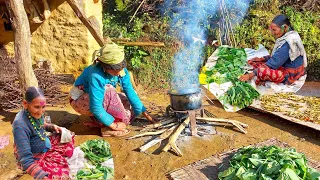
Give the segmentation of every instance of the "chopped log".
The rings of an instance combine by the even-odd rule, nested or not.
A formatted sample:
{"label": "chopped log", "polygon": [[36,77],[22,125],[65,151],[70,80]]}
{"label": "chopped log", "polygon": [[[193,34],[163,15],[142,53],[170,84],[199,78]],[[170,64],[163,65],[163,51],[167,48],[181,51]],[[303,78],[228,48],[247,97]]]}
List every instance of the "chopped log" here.
{"label": "chopped log", "polygon": [[190,121],[190,118],[188,117],[176,130],[170,137],[167,144],[166,145],[162,150],[162,151],[166,152],[170,149],[175,152],[178,156],[182,156],[183,155],[181,151],[177,146],[176,143],[175,143],[178,137],[181,133],[183,129],[185,129],[186,125],[187,127]]}
{"label": "chopped log", "polygon": [[14,47],[16,63],[19,81],[21,90],[23,94],[28,87],[33,86],[38,86],[38,82],[32,68],[31,53],[30,49],[31,43],[31,38],[30,27],[27,15],[24,7],[23,0],[6,0],[5,2],[8,10],[12,19],[12,26],[14,33]]}
{"label": "chopped log", "polygon": [[248,125],[238,121],[234,120],[225,119],[217,118],[204,118],[198,117],[195,119],[199,120],[212,122],[223,123],[231,124],[236,127],[242,132],[245,134],[248,132],[243,128],[247,128],[248,126]]}
{"label": "chopped log", "polygon": [[163,47],[166,45],[162,42],[131,42],[117,41],[116,43],[120,45],[129,46],[150,46],[159,47]]}
{"label": "chopped log", "polygon": [[79,7],[78,3],[74,0],[67,0],[68,3],[71,7],[75,13],[76,15],[82,22],[87,28],[98,43],[101,47],[104,46],[104,40],[100,32],[98,31],[99,27],[97,28],[95,28],[91,21],[87,18],[85,14],[82,10],[83,9]]}
{"label": "chopped log", "polygon": [[177,126],[178,125],[174,126],[168,129],[158,137],[156,138],[144,145],[139,148],[140,150],[140,152],[144,152],[145,151],[151,147],[155,145],[163,140],[168,138],[172,133],[174,130],[174,128],[175,130]]}

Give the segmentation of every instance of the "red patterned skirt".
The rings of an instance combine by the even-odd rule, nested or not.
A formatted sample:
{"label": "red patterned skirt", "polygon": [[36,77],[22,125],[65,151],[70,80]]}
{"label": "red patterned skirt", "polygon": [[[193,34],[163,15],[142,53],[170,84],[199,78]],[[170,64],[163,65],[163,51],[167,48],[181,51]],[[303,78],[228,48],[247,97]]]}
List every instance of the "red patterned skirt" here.
{"label": "red patterned skirt", "polygon": [[56,134],[58,135],[54,135],[50,136],[51,148],[47,152],[34,156],[35,159],[40,159],[35,162],[44,170],[44,171],[48,173],[48,178],[51,179],[69,179],[69,167],[67,162],[66,157],[71,157],[73,153],[74,147],[74,135],[72,138],[72,142],[61,144],[60,141],[61,137],[60,134]]}
{"label": "red patterned skirt", "polygon": [[297,68],[288,68],[280,67],[280,68],[276,70],[272,69],[269,67],[263,62],[249,62],[255,69],[257,77],[256,84],[258,84],[261,82],[270,81],[276,83],[292,84],[302,76],[304,75],[305,71],[305,69],[303,65]]}
{"label": "red patterned skirt", "polygon": [[[114,87],[110,85],[106,85],[105,90],[106,88],[103,101],[103,106],[105,110],[115,118],[115,122],[122,122],[126,124],[126,125],[130,124],[131,121],[133,117],[133,114],[131,106],[125,94],[123,93],[117,93],[115,88]],[[71,100],[70,105],[71,103],[71,105],[75,111],[82,115],[85,115],[93,117],[93,114],[90,112],[89,95],[90,94],[84,93],[76,100]]]}

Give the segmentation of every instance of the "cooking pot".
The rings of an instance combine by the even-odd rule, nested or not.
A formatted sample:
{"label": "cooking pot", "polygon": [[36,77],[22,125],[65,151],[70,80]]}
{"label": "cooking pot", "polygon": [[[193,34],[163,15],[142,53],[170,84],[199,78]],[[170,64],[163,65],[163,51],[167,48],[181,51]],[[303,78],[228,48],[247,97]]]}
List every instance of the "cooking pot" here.
{"label": "cooking pot", "polygon": [[187,89],[174,90],[170,90],[168,93],[170,97],[171,108],[174,110],[178,111],[182,111],[198,109],[201,107],[202,103],[202,90],[199,88],[185,88]]}

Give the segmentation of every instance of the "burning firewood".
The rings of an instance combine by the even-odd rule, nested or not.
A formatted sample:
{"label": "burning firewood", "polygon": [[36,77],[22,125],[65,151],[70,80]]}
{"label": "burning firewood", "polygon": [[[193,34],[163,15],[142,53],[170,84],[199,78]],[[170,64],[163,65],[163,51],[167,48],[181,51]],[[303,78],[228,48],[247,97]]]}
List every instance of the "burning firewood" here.
{"label": "burning firewood", "polygon": [[166,152],[170,149],[175,152],[178,156],[182,156],[183,155],[181,151],[177,146],[175,142],[176,142],[177,139],[185,127],[188,126],[189,122],[190,122],[190,118],[188,117],[177,129],[170,137],[167,144],[166,145],[162,150],[162,151]]}

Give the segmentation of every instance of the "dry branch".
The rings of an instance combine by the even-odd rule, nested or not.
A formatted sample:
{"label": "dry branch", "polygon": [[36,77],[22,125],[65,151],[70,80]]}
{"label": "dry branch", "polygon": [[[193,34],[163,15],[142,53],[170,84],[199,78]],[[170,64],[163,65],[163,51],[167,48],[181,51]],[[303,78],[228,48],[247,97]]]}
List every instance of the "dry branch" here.
{"label": "dry branch", "polygon": [[[36,76],[39,81],[39,86],[44,92],[45,96],[47,99],[48,105],[63,104],[68,102],[68,93],[61,90],[61,85],[67,85],[62,80],[62,78],[67,78],[63,76],[59,76],[55,75],[48,71],[44,69],[35,69],[34,71]],[[9,76],[5,76],[1,79],[0,86],[0,97],[1,101],[0,110],[4,110],[8,111],[21,108],[21,103],[23,95],[18,82],[17,76],[15,72],[6,72],[14,75]]]}

